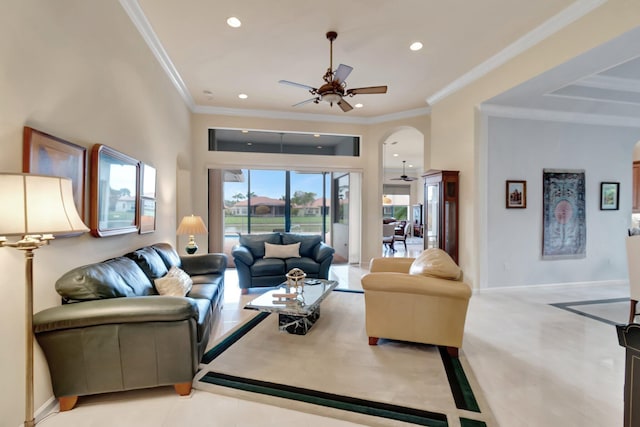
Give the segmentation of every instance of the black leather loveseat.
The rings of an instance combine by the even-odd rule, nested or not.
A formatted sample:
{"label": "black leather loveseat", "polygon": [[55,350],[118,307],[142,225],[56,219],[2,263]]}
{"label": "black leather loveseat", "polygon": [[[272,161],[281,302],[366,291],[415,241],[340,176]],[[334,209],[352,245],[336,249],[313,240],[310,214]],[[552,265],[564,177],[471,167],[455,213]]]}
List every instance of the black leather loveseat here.
{"label": "black leather loveseat", "polygon": [[[228,262],[225,254],[208,254],[180,257],[169,244],[161,243],[139,249],[123,256],[76,268],[64,274],[56,283],[56,289],[63,299],[63,305],[41,311],[34,316],[34,332],[48,362],[54,394],[60,401],[61,411],[73,408],[78,396],[166,385],[173,385],[180,395],[190,394],[192,381],[209,338],[212,324],[223,299],[224,287],[224,273]],[[154,284],[167,283],[155,280],[167,275],[171,267],[178,267],[183,279],[192,284],[187,296],[160,296]],[[185,277],[181,270],[191,277]]]}
{"label": "black leather loveseat", "polygon": [[[233,247],[232,254],[238,275],[239,286],[244,294],[250,287],[271,287],[279,285],[286,280],[286,273],[295,267],[304,271],[309,278],[328,279],[329,271],[335,250],[330,246],[324,243],[319,235],[308,235],[292,233],[276,233],[239,235],[239,244]],[[292,249],[292,251],[285,250],[270,256],[265,252],[268,245]]]}

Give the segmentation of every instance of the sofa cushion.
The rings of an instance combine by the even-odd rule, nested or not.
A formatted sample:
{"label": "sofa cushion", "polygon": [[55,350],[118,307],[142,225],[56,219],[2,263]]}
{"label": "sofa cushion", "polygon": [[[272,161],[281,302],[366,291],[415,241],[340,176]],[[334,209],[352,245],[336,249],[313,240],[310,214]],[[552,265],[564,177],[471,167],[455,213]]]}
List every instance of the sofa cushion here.
{"label": "sofa cushion", "polygon": [[285,260],[286,268],[285,267],[286,272],[287,272],[294,268],[298,268],[305,272],[308,275],[316,277],[319,272],[320,266],[317,262],[310,258],[306,257],[302,257],[300,258],[290,258]]}
{"label": "sofa cushion", "polygon": [[166,243],[159,243],[151,246],[159,255],[162,259],[166,267],[169,269],[174,266],[177,267],[181,267],[181,259],[179,255],[176,251],[170,244]]}
{"label": "sofa cushion", "polygon": [[265,253],[264,258],[278,258],[282,259],[291,258],[300,258],[300,242],[292,244],[285,244],[281,245],[277,244],[271,244],[265,241]]}
{"label": "sofa cushion", "polygon": [[171,267],[168,273],[163,277],[155,279],[154,282],[156,288],[159,294],[163,296],[176,296],[183,297],[192,289],[193,282],[189,275],[177,267]]}
{"label": "sofa cushion", "polygon": [[126,254],[125,256],[134,260],[147,276],[151,280],[165,276],[169,270],[156,250],[149,246],[141,248],[133,252]]}
{"label": "sofa cushion", "polygon": [[446,252],[437,248],[430,248],[422,252],[413,262],[410,267],[409,272],[410,274],[421,275],[453,280],[458,280],[461,278],[462,272],[460,268]]}
{"label": "sofa cushion", "polygon": [[290,233],[284,233],[282,236],[282,243],[286,245],[295,243],[300,241],[300,256],[305,257],[313,257],[313,248],[317,245],[322,241],[322,237],[319,235],[309,235]]}
{"label": "sofa cushion", "polygon": [[240,235],[239,240],[239,244],[248,247],[252,254],[256,258],[260,258],[264,257],[265,251],[265,247],[264,243],[267,242],[273,244],[281,244],[281,238],[279,233],[268,233],[266,234],[258,234]]}
{"label": "sofa cushion", "polygon": [[107,261],[78,267],[66,273],[57,280],[55,286],[57,292],[66,300],[81,301],[121,297],[154,295],[155,291],[149,279],[133,260],[125,257],[119,257]]}
{"label": "sofa cushion", "polygon": [[285,269],[285,263],[283,259],[269,258],[265,259],[263,258],[257,260],[250,268],[252,277],[267,276],[273,276],[282,275],[283,277],[286,272]]}

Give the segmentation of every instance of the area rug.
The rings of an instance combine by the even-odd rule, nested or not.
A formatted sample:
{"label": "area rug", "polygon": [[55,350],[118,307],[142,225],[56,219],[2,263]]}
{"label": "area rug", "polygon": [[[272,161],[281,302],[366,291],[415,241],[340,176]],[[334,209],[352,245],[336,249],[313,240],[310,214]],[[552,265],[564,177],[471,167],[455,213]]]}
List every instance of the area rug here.
{"label": "area rug", "polygon": [[360,292],[335,291],[322,303],[320,319],[304,337],[278,331],[276,314],[261,313],[218,342],[203,358],[204,367],[195,383],[197,389],[257,400],[287,408],[341,419],[372,426],[395,426],[418,425],[439,427],[452,426],[470,427],[495,426],[494,419],[462,354],[459,359],[449,357],[445,349],[428,345],[380,339],[378,346],[369,346],[364,324],[364,295]]}

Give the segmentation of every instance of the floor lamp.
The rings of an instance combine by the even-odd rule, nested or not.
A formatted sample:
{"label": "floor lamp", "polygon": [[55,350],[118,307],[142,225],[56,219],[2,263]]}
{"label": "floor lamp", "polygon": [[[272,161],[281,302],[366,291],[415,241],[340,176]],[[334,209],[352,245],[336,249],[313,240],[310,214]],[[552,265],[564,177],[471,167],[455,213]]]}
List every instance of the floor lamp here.
{"label": "floor lamp", "polygon": [[[33,263],[34,251],[54,239],[53,234],[79,233],[89,231],[78,214],[74,203],[71,180],[65,178],[26,174],[0,173],[0,199],[2,203],[0,210],[0,247],[12,247],[25,252],[25,330],[26,334],[25,407],[25,427],[35,426],[34,411],[33,350]],[[20,240],[9,242],[5,236],[19,236]]]}

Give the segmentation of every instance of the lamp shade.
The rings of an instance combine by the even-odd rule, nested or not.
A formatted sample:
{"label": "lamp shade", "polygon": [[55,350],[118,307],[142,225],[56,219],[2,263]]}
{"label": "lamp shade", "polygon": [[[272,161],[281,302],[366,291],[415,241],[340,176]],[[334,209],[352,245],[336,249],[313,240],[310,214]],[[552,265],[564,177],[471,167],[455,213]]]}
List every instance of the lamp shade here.
{"label": "lamp shade", "polygon": [[199,216],[190,215],[183,218],[177,230],[177,235],[189,235],[206,234],[208,231],[201,217]]}
{"label": "lamp shade", "polygon": [[21,235],[57,234],[89,231],[77,212],[74,201],[71,180],[67,178],[28,174],[20,174],[0,173],[0,236]]}

